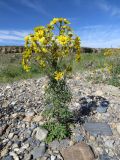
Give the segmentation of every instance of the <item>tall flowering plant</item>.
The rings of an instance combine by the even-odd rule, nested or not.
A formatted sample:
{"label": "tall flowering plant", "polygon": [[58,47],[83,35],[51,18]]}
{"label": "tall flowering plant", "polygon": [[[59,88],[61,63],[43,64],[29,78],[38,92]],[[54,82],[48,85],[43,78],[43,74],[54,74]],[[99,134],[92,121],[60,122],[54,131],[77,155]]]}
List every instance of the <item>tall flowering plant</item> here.
{"label": "tall flowering plant", "polygon": [[52,133],[49,137],[49,141],[50,141],[56,138],[61,139],[59,138],[63,138],[68,135],[67,134],[66,129],[68,129],[67,122],[71,114],[67,106],[68,102],[70,102],[71,98],[71,93],[66,83],[66,76],[72,69],[72,64],[73,60],[79,61],[80,59],[80,38],[74,34],[72,29],[71,29],[69,25],[70,23],[67,19],[63,18],[54,18],[49,24],[45,26],[46,27],[42,26],[37,27],[34,29],[34,33],[29,35],[25,37],[25,50],[23,54],[22,64],[25,70],[28,72],[31,68],[30,63],[31,65],[31,59],[35,61],[39,64],[40,68],[44,69],[45,72],[49,78],[49,82],[46,88],[45,92],[46,102],[46,106],[47,106],[44,112],[46,114],[44,114],[47,120],[47,122],[45,126],[49,131],[50,132],[57,129],[61,126],[61,129],[57,132],[53,131],[58,134],[56,134]]}

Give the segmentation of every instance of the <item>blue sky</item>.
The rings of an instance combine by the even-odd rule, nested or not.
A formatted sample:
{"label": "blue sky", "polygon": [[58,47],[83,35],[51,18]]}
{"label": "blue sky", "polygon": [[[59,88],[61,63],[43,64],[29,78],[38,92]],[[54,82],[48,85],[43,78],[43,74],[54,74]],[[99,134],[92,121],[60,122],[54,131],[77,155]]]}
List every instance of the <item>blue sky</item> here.
{"label": "blue sky", "polygon": [[0,0],[0,45],[24,45],[24,36],[32,32],[34,27],[41,25],[46,25],[52,18],[57,17],[62,17],[66,18],[71,21],[71,26],[74,30],[74,32],[80,36],[81,40],[81,46],[92,47],[120,47],[120,0]]}

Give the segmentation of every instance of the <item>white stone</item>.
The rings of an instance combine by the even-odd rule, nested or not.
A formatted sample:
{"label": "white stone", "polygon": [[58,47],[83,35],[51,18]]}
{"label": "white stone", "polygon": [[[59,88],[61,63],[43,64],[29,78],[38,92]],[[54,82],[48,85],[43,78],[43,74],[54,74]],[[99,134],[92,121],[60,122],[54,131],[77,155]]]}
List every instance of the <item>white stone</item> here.
{"label": "white stone", "polygon": [[81,105],[79,103],[75,102],[74,105],[75,107],[79,107]]}
{"label": "white stone", "polygon": [[12,86],[8,85],[7,84],[6,89],[10,89],[11,87]]}
{"label": "white stone", "polygon": [[19,152],[20,149],[18,148],[14,148],[15,153],[16,152]]}
{"label": "white stone", "polygon": [[10,152],[10,154],[13,158],[15,160],[19,160],[19,158],[16,153],[12,152]]}
{"label": "white stone", "polygon": [[22,147],[22,149],[27,149],[29,146],[28,142],[26,145],[25,143]]}
{"label": "white stone", "polygon": [[105,146],[109,148],[113,148],[113,145],[115,141],[113,140],[109,140],[105,141]]}
{"label": "white stone", "polygon": [[9,139],[12,139],[14,135],[14,133],[10,133],[8,136]]}
{"label": "white stone", "polygon": [[12,146],[13,149],[18,148],[18,146],[15,142]]}
{"label": "white stone", "polygon": [[53,155],[51,155],[51,160],[56,160],[57,157]]}

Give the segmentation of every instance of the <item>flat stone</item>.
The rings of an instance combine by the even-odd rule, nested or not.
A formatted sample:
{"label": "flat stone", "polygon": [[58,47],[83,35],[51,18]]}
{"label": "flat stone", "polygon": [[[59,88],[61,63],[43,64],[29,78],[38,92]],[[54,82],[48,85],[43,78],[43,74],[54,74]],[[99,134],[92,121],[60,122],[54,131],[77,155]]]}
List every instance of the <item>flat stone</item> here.
{"label": "flat stone", "polygon": [[31,154],[35,160],[36,159],[39,158],[43,156],[46,150],[46,147],[44,142],[42,142],[39,147],[35,147],[31,152]]}
{"label": "flat stone", "polygon": [[89,146],[83,142],[82,142],[80,143],[79,143],[73,146],[67,148],[61,151],[62,157],[63,155],[64,160],[94,160],[95,157],[93,152]]}
{"label": "flat stone", "polygon": [[112,131],[110,127],[107,123],[95,122],[86,122],[84,125],[84,129],[92,135],[93,135],[93,136],[97,134],[97,135],[101,135],[112,136]]}

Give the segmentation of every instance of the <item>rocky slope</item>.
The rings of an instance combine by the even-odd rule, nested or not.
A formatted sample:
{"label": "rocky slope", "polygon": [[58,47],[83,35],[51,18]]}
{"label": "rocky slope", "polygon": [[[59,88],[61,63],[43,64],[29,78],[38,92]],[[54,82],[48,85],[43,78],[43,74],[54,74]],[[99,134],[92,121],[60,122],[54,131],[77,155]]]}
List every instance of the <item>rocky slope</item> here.
{"label": "rocky slope", "polygon": [[[13,84],[8,84],[0,85],[0,154],[1,160],[37,160],[41,159],[46,160],[63,160],[61,159],[70,160],[90,160],[96,159],[99,160],[120,160],[120,92],[119,88],[113,86],[102,84],[94,84],[91,82],[87,82],[84,75],[76,74],[72,78],[67,80],[68,85],[69,85],[73,94],[73,98],[69,109],[75,111],[76,117],[76,121],[75,125],[71,127],[72,133],[71,139],[65,139],[60,142],[56,140],[50,143],[49,145],[45,144],[44,140],[47,135],[47,131],[39,127],[44,121],[41,113],[44,108],[44,88],[47,82],[47,78],[44,77],[37,79],[22,80],[18,82],[14,82]],[[83,123],[79,123],[82,121]]]}

